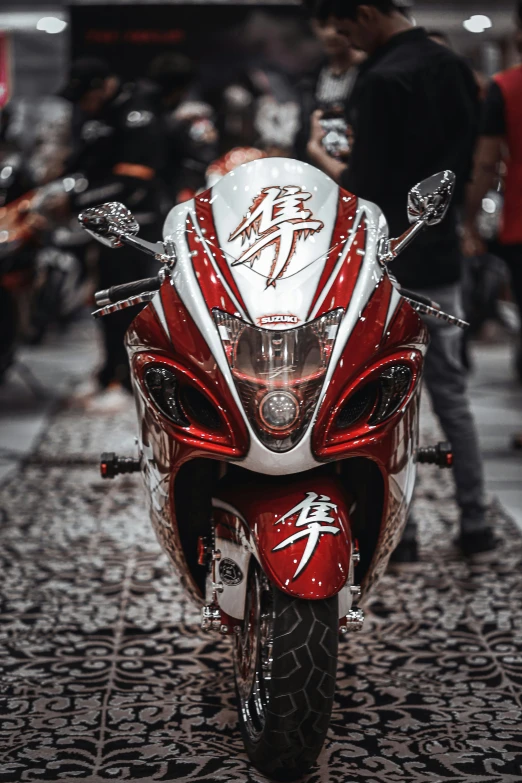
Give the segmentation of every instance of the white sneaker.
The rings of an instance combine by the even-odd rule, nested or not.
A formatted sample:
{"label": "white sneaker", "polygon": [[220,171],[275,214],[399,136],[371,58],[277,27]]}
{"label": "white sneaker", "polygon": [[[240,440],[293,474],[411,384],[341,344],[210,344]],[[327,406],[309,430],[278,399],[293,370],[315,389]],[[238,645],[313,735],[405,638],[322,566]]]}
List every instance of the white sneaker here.
{"label": "white sneaker", "polygon": [[67,402],[70,407],[77,407],[84,408],[89,400],[103,391],[96,377],[92,377],[76,386],[73,393],[69,398]]}
{"label": "white sneaker", "polygon": [[114,414],[126,411],[132,404],[132,396],[118,384],[111,384],[109,387],[98,393],[86,400],[85,409],[87,413],[104,414]]}

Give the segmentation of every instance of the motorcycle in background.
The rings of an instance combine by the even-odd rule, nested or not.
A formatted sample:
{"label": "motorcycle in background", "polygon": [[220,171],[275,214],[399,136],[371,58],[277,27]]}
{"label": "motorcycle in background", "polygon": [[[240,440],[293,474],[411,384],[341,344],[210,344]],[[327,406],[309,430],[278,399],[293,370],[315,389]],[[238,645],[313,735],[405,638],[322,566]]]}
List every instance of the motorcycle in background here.
{"label": "motorcycle in background", "polygon": [[34,279],[34,256],[37,245],[37,236],[43,225],[42,219],[30,212],[30,206],[34,193],[31,192],[5,206],[0,207],[0,328],[2,335],[0,351],[0,384],[14,360],[18,343],[27,323],[27,306]]}
{"label": "motorcycle in background", "polygon": [[33,344],[41,342],[51,324],[66,324],[82,309],[92,291],[86,255],[90,240],[68,213],[67,198],[72,191],[78,192],[87,187],[87,182],[81,175],[66,177],[26,193],[0,207],[0,316],[3,339],[0,354],[0,380],[13,362],[19,340],[25,340]]}
{"label": "motorcycle in background", "polygon": [[388,273],[388,264],[427,226],[439,224],[448,209],[456,177],[449,171],[434,176],[411,189],[408,206],[411,227],[399,239],[390,239],[380,208],[343,190],[314,167],[290,159],[269,158],[245,164],[190,201],[176,206],[167,217],[164,242],[150,243],[137,237],[139,226],[125,205],[111,202],[85,211],[79,218],[85,229],[107,246],[140,248],[163,263],[159,276],[98,292],[96,318],[146,302],[126,334],[139,426],[138,458],[102,454],[101,471],[105,478],[136,471],[143,473],[153,528],[188,594],[202,606],[202,629],[231,637],[241,733],[251,762],[263,773],[277,780],[299,779],[315,763],[327,733],[334,696],[339,639],[363,626],[361,603],[386,569],[390,555],[401,538],[413,492],[417,462],[451,465],[451,455],[445,447],[418,448],[419,398],[428,334],[419,312],[466,326],[422,296],[400,290]]}

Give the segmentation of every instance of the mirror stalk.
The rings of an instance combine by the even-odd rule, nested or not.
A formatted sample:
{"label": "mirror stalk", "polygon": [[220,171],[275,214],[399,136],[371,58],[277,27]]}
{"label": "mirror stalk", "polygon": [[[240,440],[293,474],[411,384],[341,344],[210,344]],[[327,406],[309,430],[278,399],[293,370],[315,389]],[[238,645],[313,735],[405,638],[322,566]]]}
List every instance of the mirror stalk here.
{"label": "mirror stalk", "polygon": [[385,265],[391,262],[412,243],[416,237],[427,225],[427,220],[421,219],[402,234],[399,238],[383,240],[378,254],[380,262]]}
{"label": "mirror stalk", "polygon": [[378,251],[378,259],[384,265],[391,262],[410,245],[417,235],[427,226],[435,226],[442,222],[447,213],[452,197],[455,186],[456,178],[453,172],[446,170],[424,180],[411,189],[408,196],[408,218],[412,226],[399,237],[392,239],[381,239]]}
{"label": "mirror stalk", "polygon": [[152,243],[135,236],[122,233],[114,233],[113,235],[117,240],[123,244],[133,248],[153,257],[158,261],[167,265],[171,266],[175,260],[175,254],[172,249],[167,246],[171,243],[163,242]]}
{"label": "mirror stalk", "polygon": [[170,238],[166,238],[164,242],[151,243],[138,237],[139,225],[132,214],[125,205],[118,202],[108,202],[95,207],[89,208],[78,216],[78,220],[85,230],[101,243],[109,247],[116,249],[126,245],[149,255],[172,269],[176,262],[176,253],[174,241]]}

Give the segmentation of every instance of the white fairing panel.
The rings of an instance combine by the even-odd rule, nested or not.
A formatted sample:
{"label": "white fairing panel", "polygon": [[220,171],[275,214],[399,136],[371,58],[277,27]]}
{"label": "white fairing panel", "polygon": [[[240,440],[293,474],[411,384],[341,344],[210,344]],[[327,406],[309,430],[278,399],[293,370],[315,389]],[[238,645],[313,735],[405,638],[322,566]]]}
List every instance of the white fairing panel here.
{"label": "white fairing panel", "polygon": [[[321,172],[306,164],[286,159],[266,159],[243,165],[219,181],[210,192],[217,237],[203,230],[200,235],[202,243],[209,249],[218,242],[230,262],[230,268],[252,321],[260,325],[260,319],[269,314],[286,314],[296,316],[299,324],[306,321],[330,248],[338,211],[339,187]],[[178,260],[171,279],[180,298],[199,328],[217,361],[244,419],[250,435],[250,451],[241,466],[256,472],[272,475],[289,475],[309,470],[317,465],[311,449],[312,421],[306,434],[293,450],[280,454],[270,451],[259,440],[249,423],[238,395],[218,331],[206,304],[194,271],[185,234],[187,216],[196,224],[195,202],[191,201],[174,208],[167,217],[163,234],[175,240]],[[339,260],[347,251],[357,227],[363,219],[367,224],[366,253],[349,306],[341,323],[317,411],[344,348],[369,299],[382,277],[383,272],[376,255],[379,238],[387,235],[387,226],[379,207],[359,199],[353,226],[347,228],[340,245]],[[281,223],[270,229],[269,233],[278,233],[279,244],[268,242],[243,263],[231,264],[241,259],[255,242],[266,240],[263,210],[257,213],[258,221],[246,239],[242,240],[242,229],[256,210],[253,201],[266,188],[270,199],[290,196],[287,206],[291,211],[284,216],[291,226],[298,226],[301,233],[291,230],[295,252],[288,261],[286,251],[288,238],[279,231]],[[296,196],[303,193],[308,196],[296,207]],[[289,328],[288,324],[275,324],[263,328]],[[272,216],[279,214],[277,206],[270,211]]]}
{"label": "white fairing panel", "polygon": [[261,318],[275,314],[294,316],[300,324],[306,320],[332,241],[337,212],[339,187],[321,172],[306,164],[286,159],[270,159],[257,161],[241,167],[224,178],[212,189],[212,205],[219,244],[231,265],[231,271],[253,322],[259,324]]}
{"label": "white fairing panel", "polygon": [[[305,322],[330,250],[337,245],[341,250],[349,239],[351,225],[334,238],[340,192],[338,186],[326,175],[309,165],[290,159],[273,158],[255,161],[240,167],[223,178],[212,188],[210,197],[216,234],[209,234],[204,226],[199,226],[209,247],[218,244],[224,254],[251,321],[266,328],[285,328]],[[166,234],[175,233],[175,209],[167,219]],[[272,315],[288,316],[287,320],[269,322]]]}

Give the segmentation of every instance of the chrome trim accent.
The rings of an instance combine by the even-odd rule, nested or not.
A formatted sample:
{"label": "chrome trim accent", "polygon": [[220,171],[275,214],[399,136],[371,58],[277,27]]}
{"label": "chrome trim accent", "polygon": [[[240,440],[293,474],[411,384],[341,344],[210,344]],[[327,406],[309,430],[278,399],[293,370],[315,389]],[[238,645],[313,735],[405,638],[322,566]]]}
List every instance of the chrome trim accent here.
{"label": "chrome trim accent", "polygon": [[377,255],[379,262],[384,266],[391,262],[405,249],[412,243],[415,238],[428,224],[426,220],[422,218],[403,233],[399,238],[391,239],[381,239]]}
{"label": "chrome trim accent", "polygon": [[358,608],[350,610],[346,616],[346,620],[345,624],[341,625],[339,630],[342,635],[345,635],[350,632],[355,633],[359,632],[362,630],[365,618],[364,610]]}
{"label": "chrome trim accent", "polygon": [[84,229],[104,245],[113,248],[118,248],[122,246],[120,235],[133,236],[138,234],[140,226],[128,208],[120,202],[108,202],[87,209],[78,216],[78,220]]}
{"label": "chrome trim accent", "polygon": [[221,612],[217,604],[212,602],[204,606],[202,609],[201,630],[205,631],[220,630],[221,626]]}
{"label": "chrome trim accent", "polygon": [[429,226],[437,225],[443,220],[447,213],[454,192],[456,177],[452,171],[447,170],[436,174],[422,181],[411,189],[408,198],[408,216],[410,223],[416,223],[421,220]]}
{"label": "chrome trim accent", "polygon": [[109,296],[109,289],[104,289],[95,293],[95,301],[98,306],[101,307],[111,304],[111,300]]}
{"label": "chrome trim accent", "polygon": [[447,169],[419,183],[410,190],[408,197],[407,211],[409,220],[413,225],[398,238],[390,239],[382,239],[379,244],[377,255],[381,264],[385,265],[391,262],[404,250],[410,245],[417,235],[427,226],[434,226],[440,223],[446,215],[450,205],[456,181],[456,175]]}
{"label": "chrome trim accent", "polygon": [[[237,509],[223,501],[212,497],[212,507],[221,509],[237,517],[242,523],[243,527],[239,532],[240,541],[222,538],[214,531],[214,544],[211,565],[211,579],[207,587],[207,596],[212,589],[213,602],[225,613],[236,621],[240,621],[244,619],[249,568],[251,556],[256,554],[254,543],[251,541],[248,524],[244,518]],[[215,585],[220,576],[219,564],[227,559],[232,561],[241,573],[243,578],[235,584],[229,584],[219,580],[220,589],[216,590]]]}

